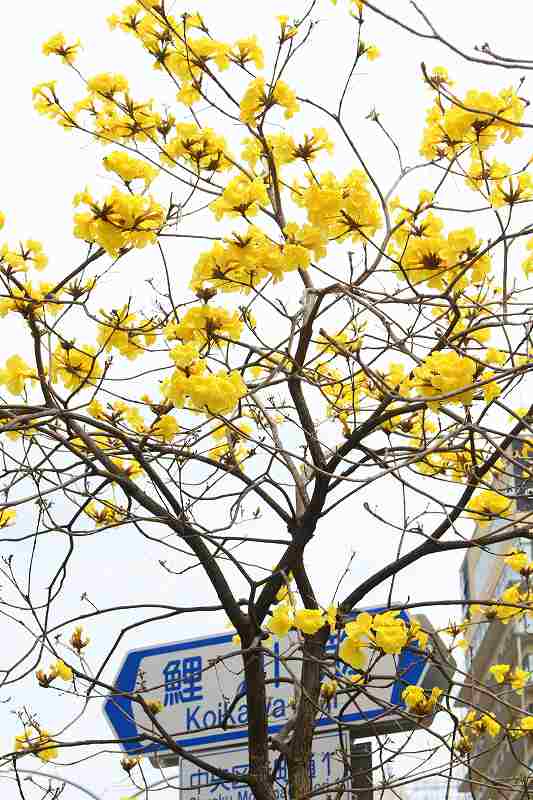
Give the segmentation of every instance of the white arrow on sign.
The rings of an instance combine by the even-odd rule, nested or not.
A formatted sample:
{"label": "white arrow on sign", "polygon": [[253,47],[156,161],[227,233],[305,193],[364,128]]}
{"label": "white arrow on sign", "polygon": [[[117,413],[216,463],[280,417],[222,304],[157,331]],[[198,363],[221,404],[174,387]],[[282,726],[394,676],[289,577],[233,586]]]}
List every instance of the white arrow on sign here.
{"label": "white arrow on sign", "polygon": [[[232,633],[226,633],[133,651],[126,656],[115,682],[116,694],[107,697],[104,710],[124,750],[129,753],[162,754],[169,751],[165,746],[151,742],[127,741],[153,730],[151,721],[140,705],[130,695],[141,691],[146,701],[159,701],[164,706],[156,718],[178,745],[196,751],[246,743],[248,735],[246,697],[235,700],[244,689],[242,659],[239,654],[220,660],[233,650]],[[405,683],[420,684],[428,665],[427,656],[411,645],[405,648],[399,656],[388,655],[381,658],[372,677],[371,700],[362,694],[342,711],[342,722],[364,724],[371,721],[375,724],[386,718],[387,724],[403,717],[398,711],[405,708],[400,696]],[[272,656],[264,655],[264,666],[267,679],[267,706],[270,734],[279,731],[287,721],[293,694],[292,678],[276,655],[281,655],[296,642],[296,634],[292,632],[285,638],[274,643]],[[332,727],[331,721],[326,715],[317,718],[317,733]],[[327,650],[331,653],[337,652],[339,633],[328,640]],[[339,663],[338,668],[341,673],[353,672],[346,665]],[[409,615],[403,611],[399,614],[409,625]],[[337,713],[335,697],[330,708],[333,713]],[[381,676],[399,676],[395,680]],[[345,702],[342,698],[338,702],[339,708]]]}

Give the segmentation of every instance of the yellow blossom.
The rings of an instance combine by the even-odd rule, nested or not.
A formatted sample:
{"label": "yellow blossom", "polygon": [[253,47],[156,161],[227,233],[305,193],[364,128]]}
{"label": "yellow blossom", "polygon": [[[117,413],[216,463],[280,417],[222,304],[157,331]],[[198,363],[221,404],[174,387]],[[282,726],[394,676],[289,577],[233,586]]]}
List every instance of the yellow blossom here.
{"label": "yellow blossom", "polygon": [[402,692],[402,697],[410,712],[417,715],[422,716],[433,713],[436,705],[439,699],[442,694],[442,690],[438,687],[434,687],[429,695],[419,686],[408,685]]}
{"label": "yellow blossom", "polygon": [[529,563],[529,559],[524,551],[511,551],[504,559],[505,563],[510,566],[513,571],[520,573],[524,570],[528,568]]}
{"label": "yellow blossom", "polygon": [[59,754],[56,742],[52,740],[48,731],[33,726],[24,729],[24,733],[15,737],[15,751],[20,751],[34,753],[42,762],[47,762],[57,758]]}
{"label": "yellow blossom", "polygon": [[320,692],[321,696],[327,701],[331,700],[335,695],[338,688],[338,684],[336,680],[324,680],[321,685]]}
{"label": "yellow blossom", "polygon": [[4,508],[0,510],[0,530],[12,524],[16,517],[16,512],[14,509]]}
{"label": "yellow blossom", "polygon": [[36,374],[24,360],[18,354],[8,357],[4,368],[0,370],[0,385],[4,385],[11,394],[18,395],[22,393],[25,389],[27,380],[36,380]]}
{"label": "yellow blossom", "polygon": [[266,625],[267,629],[276,636],[281,637],[285,636],[291,628],[293,624],[292,612],[289,606],[284,603],[279,603],[274,609],[271,616]]}
{"label": "yellow blossom", "polygon": [[339,650],[339,657],[345,662],[355,669],[364,669],[367,662],[367,654],[365,650],[363,641],[347,636],[340,645]]}
{"label": "yellow blossom", "polygon": [[176,436],[180,429],[174,417],[170,414],[165,414],[156,421],[152,426],[150,431],[151,435],[157,438],[161,438],[165,442],[171,442]]}
{"label": "yellow blossom", "polygon": [[69,640],[72,647],[79,653],[88,645],[90,641],[89,637],[85,636],[82,626],[76,626]]}
{"label": "yellow blossom", "polygon": [[158,234],[165,221],[165,210],[150,196],[122,192],[114,187],[108,196],[101,202],[96,201],[86,190],[77,194],[74,199],[74,206],[86,205],[89,210],[76,213],[74,217],[74,235],[78,238],[99,244],[112,256],[118,256],[122,251],[132,248],[142,248],[155,242]]}
{"label": "yellow blossom", "polygon": [[310,635],[314,634],[324,626],[325,622],[323,611],[319,609],[302,609],[295,612],[294,625],[305,634]]}
{"label": "yellow blossom", "polygon": [[489,671],[494,677],[497,683],[502,684],[510,670],[510,665],[506,664],[495,664],[490,667]]}
{"label": "yellow blossom", "polygon": [[134,180],[144,180],[145,187],[149,186],[159,173],[159,169],[155,167],[143,160],[131,156],[127,153],[123,151],[114,151],[103,158],[103,163],[106,170],[116,173],[127,185]]}
{"label": "yellow blossom", "polygon": [[479,527],[486,527],[493,517],[505,516],[509,510],[511,505],[511,500],[492,489],[478,491],[468,503],[467,508],[469,517],[475,520]]}
{"label": "yellow blossom", "polygon": [[260,117],[272,107],[278,105],[284,108],[284,115],[286,119],[290,118],[300,109],[294,93],[287,84],[280,80],[276,81],[273,87],[267,89],[264,78],[260,77],[254,79],[249,85],[241,101],[240,108],[240,120],[252,126],[256,124],[256,118]]}
{"label": "yellow blossom", "polygon": [[42,49],[43,54],[48,55],[54,54],[60,56],[66,63],[71,64],[75,61],[81,44],[79,40],[73,44],[67,45],[65,37],[63,33],[57,33],[51,37],[43,44]]}
{"label": "yellow blossom", "polygon": [[218,221],[225,215],[236,217],[243,216],[247,218],[256,215],[260,206],[269,205],[269,198],[266,185],[261,178],[255,178],[251,180],[245,176],[241,175],[234,178],[227,184],[220,198],[211,203],[210,207]]}
{"label": "yellow blossom", "polygon": [[373,61],[380,56],[380,50],[374,45],[370,45],[365,48],[364,54],[368,59],[369,61]]}
{"label": "yellow blossom", "polygon": [[117,93],[123,92],[127,92],[129,87],[127,79],[121,74],[101,73],[94,76],[87,81],[87,89],[91,92],[108,96],[112,96]]}
{"label": "yellow blossom", "polygon": [[399,617],[397,611],[389,611],[374,616],[372,625],[374,632],[373,638],[377,646],[387,653],[399,654],[407,643],[408,633],[404,620]]}

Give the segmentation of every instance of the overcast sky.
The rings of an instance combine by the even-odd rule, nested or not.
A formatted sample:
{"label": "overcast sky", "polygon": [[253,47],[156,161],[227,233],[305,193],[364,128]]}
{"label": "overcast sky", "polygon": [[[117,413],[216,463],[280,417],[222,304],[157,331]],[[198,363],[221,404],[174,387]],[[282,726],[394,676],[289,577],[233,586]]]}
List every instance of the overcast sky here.
{"label": "overcast sky", "polygon": [[[160,78],[139,54],[133,39],[107,30],[106,17],[122,6],[113,0],[29,0],[17,3],[3,3],[0,16],[3,34],[0,53],[2,109],[2,147],[0,151],[0,207],[8,221],[0,237],[10,240],[30,237],[42,240],[51,259],[51,270],[63,274],[71,269],[83,253],[82,245],[71,237],[72,196],[87,184],[109,185],[109,177],[99,164],[102,148],[76,134],[66,133],[32,111],[31,87],[41,81],[63,76],[68,93],[82,95],[81,89],[56,61],[41,56],[41,42],[61,29],[68,38],[80,37],[85,47],[79,62],[86,76],[102,71],[120,71],[128,74],[135,92],[144,97],[157,96]],[[359,72],[348,100],[348,120],[385,185],[389,174],[395,175],[393,154],[366,117],[374,105],[381,112],[384,123],[400,142],[407,164],[416,161],[424,112],[430,97],[421,80],[420,61],[447,66],[461,90],[481,85],[498,90],[518,80],[520,73],[473,67],[440,46],[407,37],[369,14],[363,37],[379,46],[383,57]],[[157,565],[163,556],[130,531],[115,531],[80,545],[73,561],[62,611],[66,617],[88,609],[79,598],[85,591],[103,606],[129,601],[206,602],[206,593],[193,574],[176,582]],[[420,0],[420,4],[441,31],[465,48],[488,41],[499,53],[529,55],[532,17],[523,0],[487,4],[486,0]],[[312,543],[309,552],[310,572],[319,577],[326,603],[351,550],[358,550],[350,580],[355,581],[390,559],[392,544],[382,537],[376,547],[376,525],[357,502],[346,519],[344,511],[332,515],[325,530],[335,535],[334,556],[324,561],[324,538]],[[298,94],[327,98],[349,60],[350,41],[344,0],[335,8],[326,0],[321,0],[314,15],[321,23],[298,72]],[[265,38],[265,50],[275,35],[274,14],[299,14],[307,5],[299,0],[267,0],[256,2],[201,0],[193,7],[175,5],[174,12],[199,10],[218,39],[229,41],[254,32]],[[0,696],[0,752],[8,751],[19,726],[12,712],[27,702],[51,729],[68,716],[69,699],[37,689],[31,680],[23,692],[15,686]],[[396,597],[437,598],[458,594],[457,571],[461,556],[451,555],[404,572],[398,582]],[[208,620],[184,617],[170,627],[160,622],[126,636],[105,676],[111,681],[124,652],[135,647],[165,642],[223,629],[225,621],[220,614]],[[78,766],[70,773],[109,800],[128,794],[115,756]],[[79,735],[107,736],[107,728],[99,704],[95,703],[76,730]],[[0,359],[11,353],[17,330],[9,319],[2,319]],[[182,271],[177,283],[187,282],[195,252],[193,246],[173,254]],[[422,27],[407,1],[375,1]],[[91,646],[96,658],[112,645],[112,633],[100,629]],[[8,800],[18,797],[16,788],[3,779],[0,792]],[[20,545],[15,555],[23,561],[28,550]],[[55,564],[59,552],[50,545],[49,558]],[[76,760],[74,754],[60,755],[62,764]],[[372,493],[364,499],[377,504],[382,498]],[[4,641],[3,623],[0,619],[0,641]],[[521,93],[530,96],[528,81]],[[15,551],[5,545],[2,556]],[[182,106],[175,111],[186,119]],[[82,797],[74,791],[66,797]]]}

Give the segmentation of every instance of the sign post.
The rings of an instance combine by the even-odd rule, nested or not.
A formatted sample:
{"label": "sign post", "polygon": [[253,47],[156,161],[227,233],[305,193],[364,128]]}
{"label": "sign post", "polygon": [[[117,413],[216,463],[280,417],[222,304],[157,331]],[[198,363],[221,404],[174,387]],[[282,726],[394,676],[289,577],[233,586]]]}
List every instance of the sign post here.
{"label": "sign post", "polygon": [[351,759],[353,800],[373,800],[372,750],[371,742],[352,742],[351,747]]}

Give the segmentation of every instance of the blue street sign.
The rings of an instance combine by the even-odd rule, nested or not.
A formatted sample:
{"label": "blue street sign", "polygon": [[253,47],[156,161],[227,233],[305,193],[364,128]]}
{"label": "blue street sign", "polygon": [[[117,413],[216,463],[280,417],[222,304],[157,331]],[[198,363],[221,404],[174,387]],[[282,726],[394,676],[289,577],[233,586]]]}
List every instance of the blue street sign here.
{"label": "blue street sign", "polygon": [[[163,705],[157,720],[177,744],[195,751],[246,742],[248,735],[246,697],[241,695],[245,688],[241,655],[226,656],[237,649],[232,643],[232,633],[225,633],[185,641],[135,650],[127,654],[115,682],[116,694],[110,695],[105,702],[104,711],[123,749],[128,753],[161,754],[169,751],[166,746],[147,741],[143,743],[123,741],[147,733],[157,735],[148,716],[129,694],[141,692],[145,701],[157,701]],[[372,673],[371,700],[362,693],[343,709],[342,722],[363,724],[372,722],[374,727],[384,722],[390,723],[403,719],[397,712],[405,708],[400,696],[405,684],[420,684],[428,665],[428,658],[414,647],[406,647],[399,656],[386,655],[381,658]],[[264,655],[264,667],[267,678],[267,709],[270,735],[279,731],[288,719],[293,691],[289,675],[279,657],[297,642],[292,631],[286,638],[276,641],[271,648],[273,655]],[[330,718],[322,714],[317,719],[317,732],[331,730],[334,726]],[[331,700],[330,711],[335,717],[346,702],[346,696]],[[327,651],[331,654],[337,652],[339,633],[328,640]],[[337,670],[346,675],[354,671],[340,662]],[[402,611],[400,616],[409,625],[408,613]]]}

